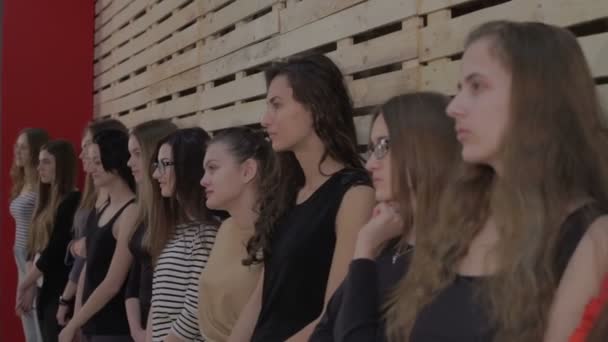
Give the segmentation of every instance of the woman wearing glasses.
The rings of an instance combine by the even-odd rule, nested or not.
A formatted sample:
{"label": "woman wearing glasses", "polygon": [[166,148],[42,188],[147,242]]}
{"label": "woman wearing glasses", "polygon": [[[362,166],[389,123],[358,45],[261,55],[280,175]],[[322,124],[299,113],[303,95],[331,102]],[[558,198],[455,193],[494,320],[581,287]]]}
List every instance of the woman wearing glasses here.
{"label": "woman wearing glasses", "polygon": [[[437,214],[439,198],[449,176],[459,159],[459,145],[453,127],[453,121],[444,114],[450,98],[437,93],[419,92],[395,97],[376,109],[370,136],[370,156],[365,167],[371,172],[378,204],[371,219],[359,232],[354,255],[347,277],[330,301],[324,316],[310,341],[385,341],[384,322],[382,315],[383,305],[390,296],[392,290],[406,272],[416,238],[423,239],[425,229],[431,226]],[[399,149],[390,149],[397,145]]]}
{"label": "woman wearing glasses", "polygon": [[144,236],[144,245],[151,257],[154,268],[151,306],[147,328],[147,339],[155,342],[186,341],[203,341],[198,326],[198,282],[201,272],[205,267],[214,242],[218,224],[205,206],[205,192],[198,184],[203,176],[203,163],[206,146],[210,136],[201,128],[180,129],[164,139],[160,140],[155,159],[153,177],[159,183],[153,187],[152,206],[147,219],[149,226]]}

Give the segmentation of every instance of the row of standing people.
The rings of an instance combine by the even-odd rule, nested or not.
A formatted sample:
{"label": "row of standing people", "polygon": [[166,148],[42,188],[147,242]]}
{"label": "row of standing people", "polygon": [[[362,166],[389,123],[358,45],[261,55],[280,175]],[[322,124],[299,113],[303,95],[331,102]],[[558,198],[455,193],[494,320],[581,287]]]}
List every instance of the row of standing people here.
{"label": "row of standing people", "polygon": [[[375,110],[370,135],[370,154],[365,166],[358,153],[352,103],[340,69],[325,56],[295,57],[266,69],[268,110],[260,121],[268,136],[247,128],[226,129],[211,138],[200,128],[178,129],[168,121],[157,120],[141,124],[129,132],[114,120],[90,124],[83,139],[83,162],[91,181],[81,201],[74,187],[74,153],[68,143],[53,140],[40,149],[40,130],[25,131],[18,142],[38,158],[39,188],[31,228],[21,226],[20,277],[17,308],[31,332],[37,320],[30,314],[36,281],[44,275],[37,308],[43,340],[69,342],[81,332],[90,341],[509,341],[601,341],[608,337],[608,306],[602,306],[608,291],[602,281],[608,271],[608,140],[593,78],[575,37],[564,29],[538,23],[488,22],[471,32],[465,45],[458,94],[452,99],[438,93],[418,92],[394,97]],[[36,178],[32,168],[23,167],[23,183],[15,182],[14,201],[24,201]],[[76,256],[71,272],[63,257],[67,249]],[[22,166],[28,161],[18,147],[16,155]],[[71,314],[71,298],[77,298]]]}

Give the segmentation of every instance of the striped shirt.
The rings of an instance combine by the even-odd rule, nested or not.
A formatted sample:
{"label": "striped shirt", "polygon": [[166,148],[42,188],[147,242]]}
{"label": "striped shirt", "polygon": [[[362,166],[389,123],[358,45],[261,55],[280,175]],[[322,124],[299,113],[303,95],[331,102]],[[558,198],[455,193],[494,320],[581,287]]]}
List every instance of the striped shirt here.
{"label": "striped shirt", "polygon": [[15,220],[15,243],[14,245],[16,249],[21,249],[25,250],[27,246],[28,235],[33,213],[35,208],[38,193],[30,191],[20,193],[10,204],[10,210],[11,214]]}
{"label": "striped shirt", "polygon": [[198,325],[198,285],[200,274],[205,267],[217,233],[217,227],[195,223],[191,223],[177,226],[175,234],[168,242],[158,259],[154,272],[151,307],[151,318],[152,338],[153,342],[161,342],[170,331],[184,341],[204,341],[200,333]]}

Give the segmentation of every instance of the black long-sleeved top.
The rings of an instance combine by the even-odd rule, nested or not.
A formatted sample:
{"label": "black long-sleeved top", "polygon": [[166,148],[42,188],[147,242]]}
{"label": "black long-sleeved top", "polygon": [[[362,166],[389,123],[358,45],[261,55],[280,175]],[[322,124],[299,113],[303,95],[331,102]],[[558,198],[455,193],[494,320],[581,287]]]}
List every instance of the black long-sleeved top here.
{"label": "black long-sleeved top", "polygon": [[71,230],[74,216],[76,210],[80,199],[80,192],[74,191],[66,195],[58,207],[52,231],[45,249],[40,253],[40,257],[36,262],[36,266],[43,274],[44,280],[38,300],[38,311],[40,312],[47,305],[53,301],[58,301],[59,297],[62,293],[67,282],[70,270],[70,267],[64,263],[64,258],[68,245],[72,238],[72,234]]}
{"label": "black long-sleeved top", "polygon": [[141,321],[143,329],[146,327],[151,304],[153,273],[154,271],[150,256],[144,249],[142,245],[145,232],[145,227],[142,223],[134,233],[129,244],[129,248],[133,256],[133,261],[126,287],[125,298],[138,298],[140,303]]}
{"label": "black long-sleeved top", "polygon": [[404,253],[397,253],[398,240],[392,240],[383,250],[376,260],[366,259],[356,259],[351,262],[348,274],[344,281],[331,298],[324,315],[312,335],[310,341],[315,342],[338,341],[347,341],[351,342],[362,341],[386,341],[384,321],[382,317],[381,307],[386,297],[408,269],[411,251],[411,247],[407,248]]}

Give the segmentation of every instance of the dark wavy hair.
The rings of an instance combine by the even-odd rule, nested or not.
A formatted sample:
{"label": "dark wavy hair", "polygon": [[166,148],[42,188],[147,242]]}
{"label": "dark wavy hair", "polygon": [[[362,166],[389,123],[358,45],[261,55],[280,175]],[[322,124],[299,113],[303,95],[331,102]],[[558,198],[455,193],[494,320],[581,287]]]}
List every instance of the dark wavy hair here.
{"label": "dark wavy hair", "polygon": [[98,145],[100,153],[100,157],[103,168],[108,172],[115,172],[129,187],[133,191],[135,191],[135,182],[132,174],[127,164],[129,158],[128,145],[128,134],[125,132],[117,130],[103,130],[94,136],[93,143]]}
{"label": "dark wavy hair", "polygon": [[[353,117],[353,104],[341,72],[334,62],[322,54],[295,56],[283,61],[273,63],[265,72],[267,88],[277,76],[285,76],[293,91],[293,98],[312,113],[314,131],[323,143],[325,149],[319,165],[329,157],[349,168],[363,169],[363,161],[357,150],[356,132]],[[294,206],[297,194],[305,182],[303,171],[292,151],[277,152],[278,166],[261,181],[262,192],[260,216],[255,226],[255,233],[248,243],[247,248],[249,257],[243,262],[248,265],[263,262],[263,256],[270,256],[269,244],[273,229],[279,217]]]}
{"label": "dark wavy hair", "polygon": [[178,130],[165,138],[159,141],[152,159],[152,164],[157,160],[160,147],[164,144],[169,145],[172,149],[174,165],[173,169],[175,176],[175,194],[170,198],[162,198],[158,183],[154,184],[152,194],[151,209],[146,220],[148,227],[144,236],[144,247],[150,254],[155,262],[178,225],[192,220],[211,225],[217,225],[217,222],[206,206],[206,197],[203,188],[198,185],[204,174],[203,164],[207,144],[210,138],[207,132],[201,128],[195,127]]}

